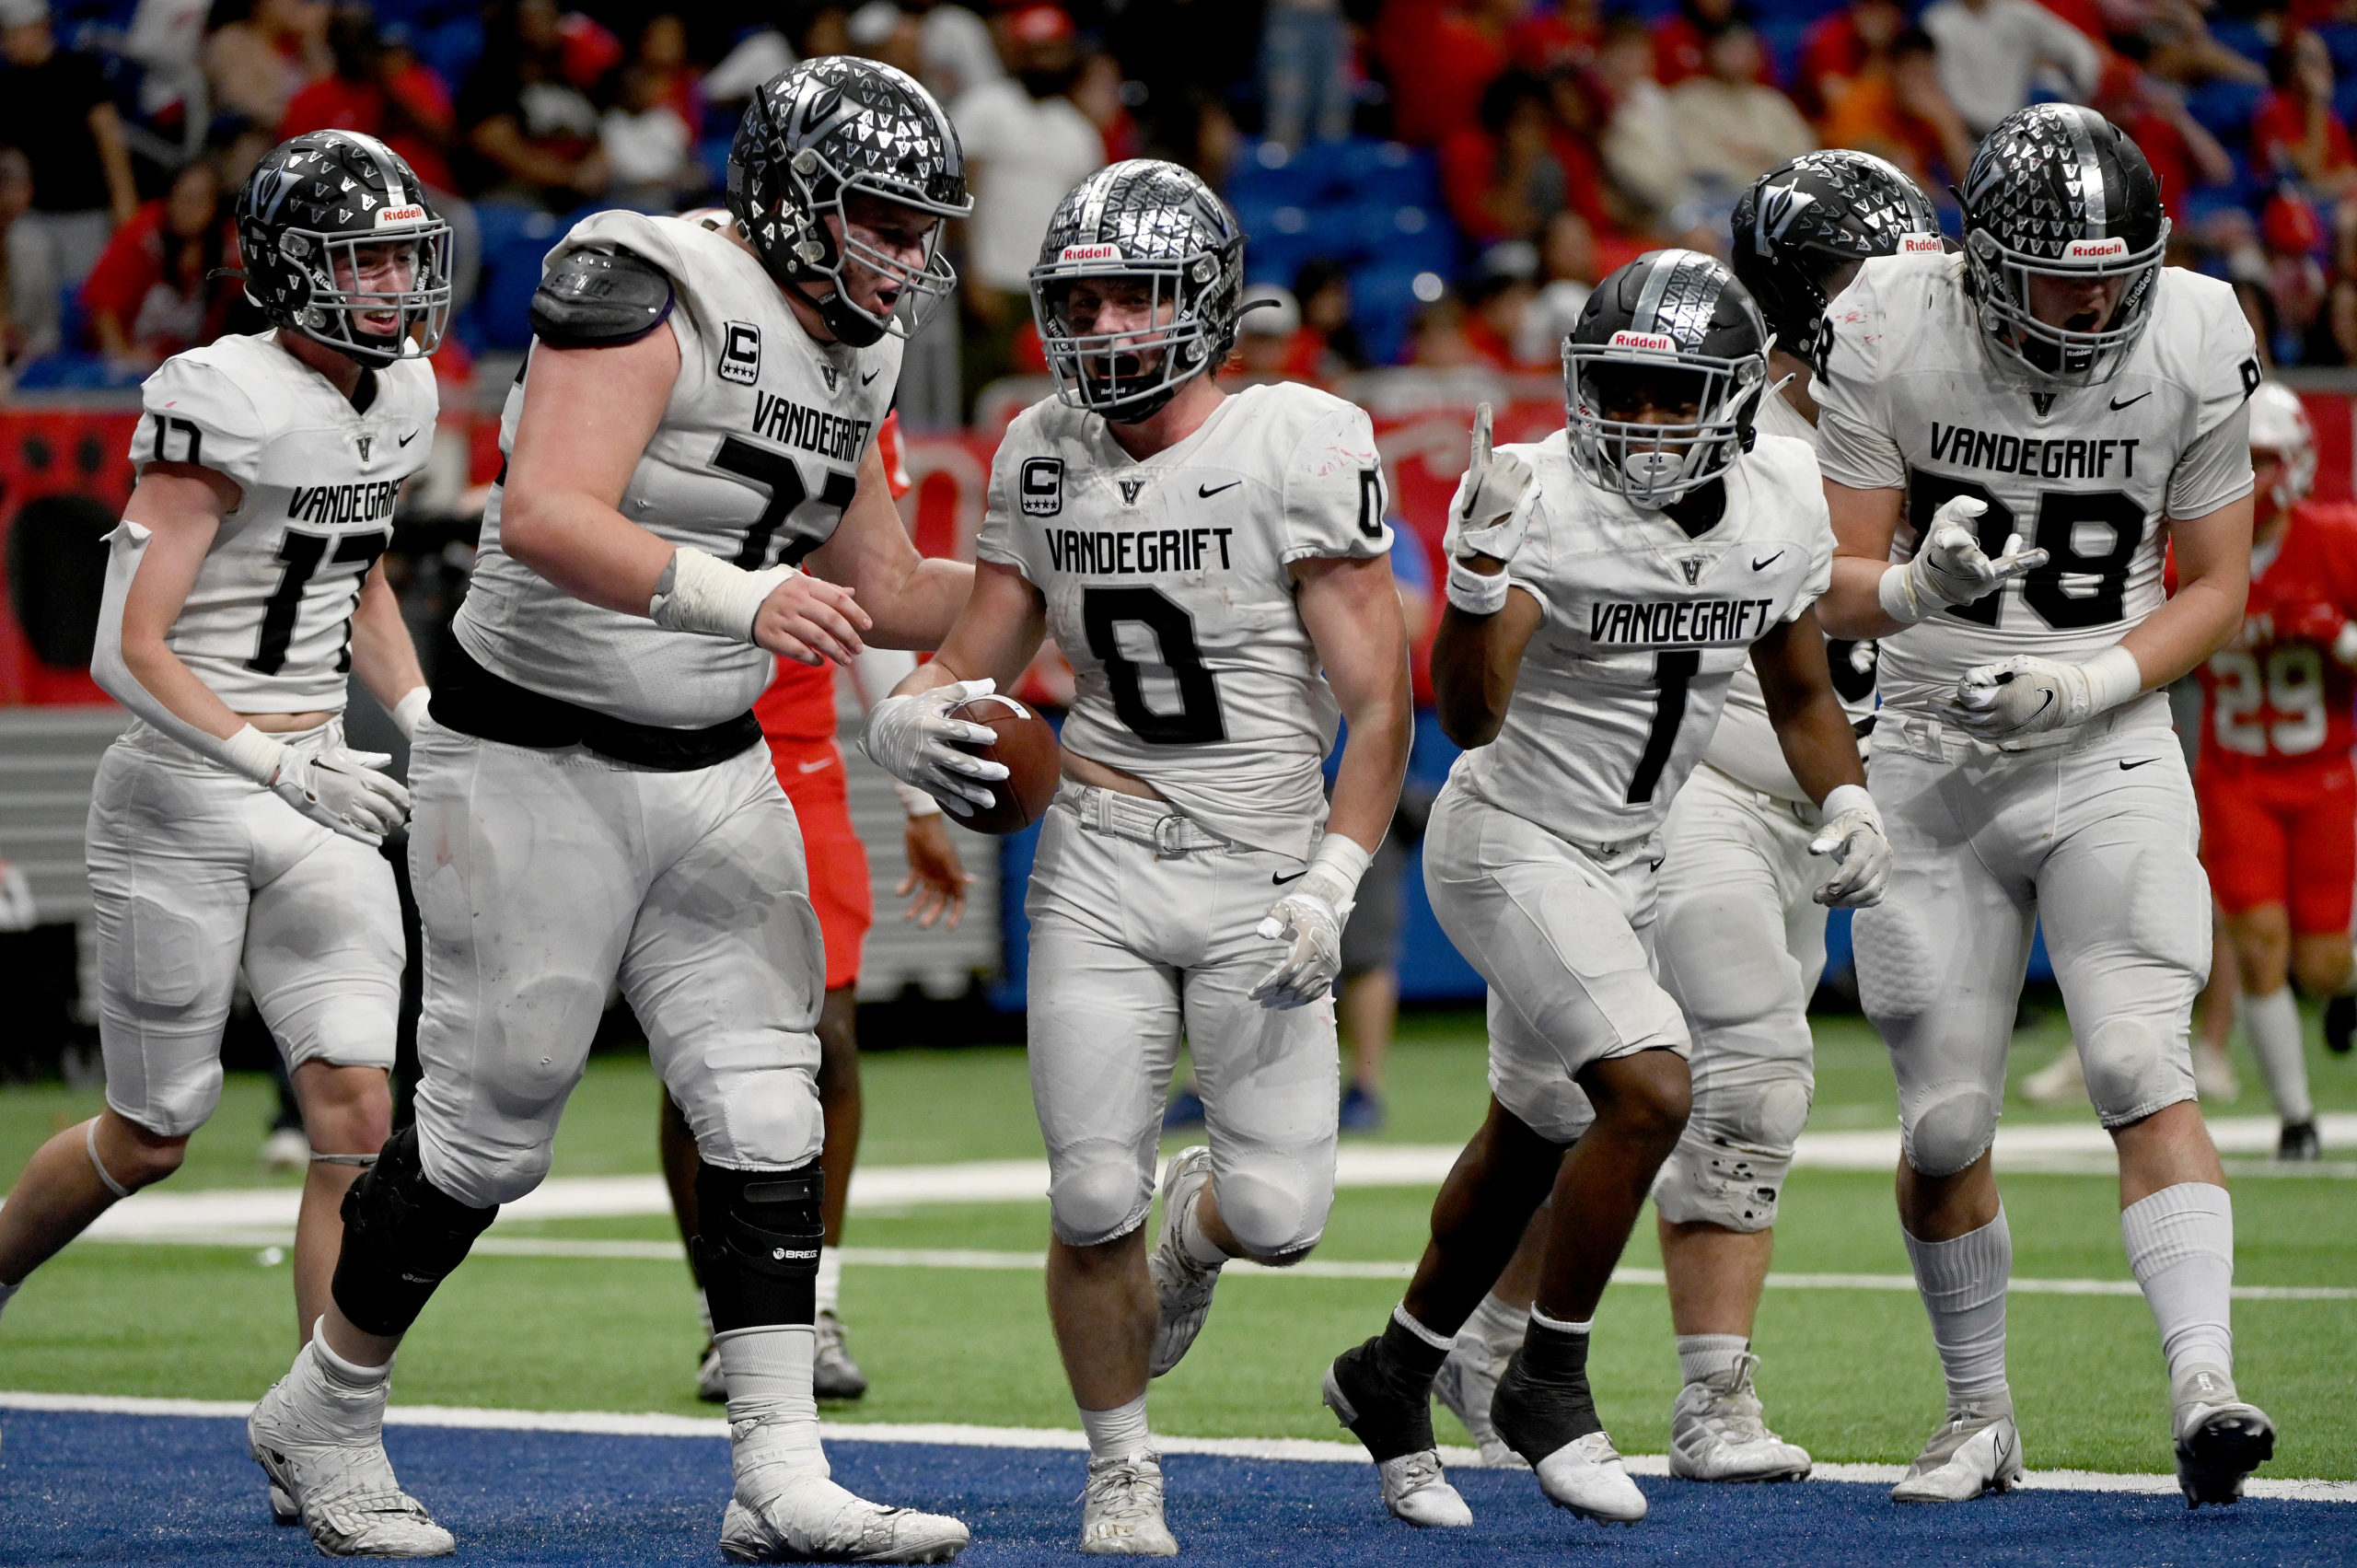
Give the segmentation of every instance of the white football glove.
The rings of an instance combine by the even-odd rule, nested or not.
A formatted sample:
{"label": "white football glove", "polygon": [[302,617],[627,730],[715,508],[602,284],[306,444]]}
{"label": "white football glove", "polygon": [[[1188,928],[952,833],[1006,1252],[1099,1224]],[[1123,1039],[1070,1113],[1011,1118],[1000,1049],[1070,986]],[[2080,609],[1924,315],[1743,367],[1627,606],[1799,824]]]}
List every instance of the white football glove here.
{"label": "white football glove", "polygon": [[989,726],[947,717],[948,710],[968,700],[994,692],[994,681],[985,679],[950,683],[913,694],[884,698],[870,709],[862,738],[863,749],[870,759],[901,782],[926,792],[956,816],[970,817],[976,807],[992,805],[993,795],[988,784],[1010,776],[1005,765],[962,751],[955,742],[987,745],[996,738]]}
{"label": "white football glove", "polygon": [[1450,506],[1444,550],[1452,561],[1474,553],[1510,563],[1527,535],[1527,502],[1537,482],[1534,470],[1519,458],[1492,452],[1492,406],[1485,402],[1478,406],[1473,425],[1470,461]]}
{"label": "white football glove", "polygon": [[1980,738],[1995,743],[2083,723],[2139,692],[2142,680],[2132,653],[2117,645],[2084,664],[2071,664],[2032,656],[2018,656],[1967,670],[1953,699],[1943,705],[1945,717]]}
{"label": "white football glove", "polygon": [[343,835],[373,847],[382,843],[385,835],[399,828],[406,819],[411,799],[405,786],[382,771],[391,763],[390,755],[355,751],[336,745],[308,755],[288,751],[270,786],[274,793],[306,816]]}
{"label": "white football glove", "polygon": [[2049,553],[2042,549],[2024,549],[2019,534],[2010,536],[2003,552],[1992,560],[1981,547],[1971,524],[1988,510],[1986,502],[1958,494],[1937,507],[1913,560],[1887,570],[1880,581],[1878,596],[1885,610],[1904,624],[1916,624],[1948,608],[1968,605],[2046,563]]}
{"label": "white football glove", "polygon": [[1328,994],[1341,971],[1341,934],[1353,911],[1356,888],[1372,860],[1368,851],[1347,837],[1328,833],[1293,889],[1272,905],[1257,928],[1258,936],[1288,943],[1287,953],[1248,994],[1250,998],[1271,1009],[1298,1008]]}
{"label": "white football glove", "polygon": [[1893,852],[1874,801],[1861,785],[1842,785],[1830,792],[1823,804],[1821,827],[1808,846],[1811,855],[1830,855],[1835,863],[1832,874],[1813,894],[1815,901],[1831,908],[1866,908],[1881,902],[1893,866]]}

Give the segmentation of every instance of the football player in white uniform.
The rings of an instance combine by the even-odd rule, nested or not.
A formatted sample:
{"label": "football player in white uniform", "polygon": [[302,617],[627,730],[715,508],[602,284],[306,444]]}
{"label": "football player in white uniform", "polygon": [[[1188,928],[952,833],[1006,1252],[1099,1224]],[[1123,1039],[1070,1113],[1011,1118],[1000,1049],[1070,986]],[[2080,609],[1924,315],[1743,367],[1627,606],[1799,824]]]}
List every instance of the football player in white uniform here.
{"label": "football player in white uniform", "polygon": [[1553,1193],[1536,1300],[1489,1412],[1498,1438],[1532,1466],[1548,1498],[1589,1518],[1634,1523],[1647,1511],[1596,1414],[1585,1370],[1594,1311],[1652,1184],[1689,1118],[1688,1028],[1677,1004],[1654,977],[1652,952],[1663,819],[1714,731],[1736,672],[1749,659],[1784,761],[1820,813],[1807,847],[1836,865],[1813,895],[1822,904],[1871,904],[1889,872],[1889,854],[1812,608],[1828,583],[1833,542],[1808,445],[1754,425],[1767,385],[1767,331],[1747,290],[1714,259],[1676,249],[1647,253],[1600,284],[1564,349],[1569,427],[1539,443],[1491,451],[1486,407],[1477,419],[1471,465],[1451,506],[1449,599],[1433,664],[1443,726],[1467,749],[1434,809],[1424,842],[1427,889],[1446,932],[1489,982],[1491,1110],[1434,1203],[1431,1243],[1386,1331],[1338,1358],[1326,1376],[1324,1398],[1377,1460],[1387,1506],[1411,1524],[1466,1524],[1470,1512],[1440,1473],[1428,1395],[1455,1336],[1498,1277],[1537,1207]]}
{"label": "football player in white uniform", "polygon": [[[2189,1010],[2209,968],[2211,924],[2193,794],[2163,691],[2235,633],[2247,594],[2253,488],[2245,400],[2260,380],[2250,328],[2225,285],[2162,264],[2168,229],[2151,168],[2131,140],[2091,110],[2042,104],[2009,116],[1982,144],[1963,184],[1964,251],[1871,261],[1834,308],[1816,383],[1821,461],[1840,551],[1826,617],[1835,633],[1879,640],[1882,698],[1872,773],[1901,860],[1887,901],[1855,923],[1861,1001],[1893,1057],[1901,1112],[1898,1212],[1948,1382],[1948,1416],[1893,1493],[1905,1502],[1966,1500],[2017,1482],[2024,1469],[2004,1367],[2004,1295],[2013,1249],[1989,1154],[2004,1090],[2005,1056],[2034,923],[2041,919],[2095,1106],[2117,1143],[2127,1258],[2162,1330],[2179,1476],[2189,1503],[2230,1502],[2273,1446],[2272,1424],[2234,1389],[2229,1316],[2234,1225],[2222,1172],[2197,1108],[2188,1047]],[[2164,599],[2163,554],[2173,545],[2179,587]]]}
{"label": "football player in white uniform", "polygon": [[132,456],[140,474],[111,546],[93,673],[134,715],[99,768],[86,850],[95,912],[106,1109],[41,1146],[0,1212],[0,1300],[115,1202],[171,1174],[219,1101],[221,1034],[240,972],[287,1063],[311,1152],[296,1230],[295,1277],[300,1338],[325,1307],[344,1194],[387,1136],[404,942],[392,872],[377,848],[405,817],[406,796],[381,756],[345,749],[342,720],[351,672],[410,729],[428,701],[415,654],[381,565],[401,484],[424,465],[438,412],[430,354],[448,317],[448,235],[405,162],[372,138],[329,130],[288,141],[262,158],[240,195],[237,215],[250,294],[275,330],[224,339],[169,358],[146,382]]}
{"label": "football player in white uniform", "polygon": [[325,1327],[250,1420],[255,1458],[299,1501],[315,1543],[332,1555],[423,1556],[450,1551],[453,1539],[398,1488],[380,1440],[390,1361],[403,1332],[502,1204],[538,1185],[610,987],[619,979],[701,1151],[699,1262],[727,1382],[735,1483],[720,1541],[730,1559],[943,1562],[969,1539],[958,1520],[869,1504],[830,1481],[812,1395],[814,1294],[821,1228],[816,1023],[824,970],[795,822],[749,709],[781,656],[846,663],[863,644],[928,647],[945,634],[972,580],[970,567],[918,558],[892,505],[872,436],[893,395],[905,335],[955,282],[935,250],[943,219],[969,209],[955,132],[925,90],[889,66],[830,56],[784,72],[755,95],[729,157],[730,230],[616,211],[586,218],[552,250],[532,308],[536,343],[502,420],[505,458],[451,655],[412,753],[412,865],[426,951],[417,1115],[354,1191]]}
{"label": "football player in white uniform", "polygon": [[[1318,389],[1284,383],[1227,393],[1213,378],[1235,337],[1244,241],[1228,209],[1193,175],[1172,164],[1139,159],[1101,169],[1068,194],[1049,226],[1030,288],[1058,394],[1017,417],[996,452],[972,600],[937,656],[870,714],[865,746],[879,764],[964,811],[986,767],[951,744],[991,733],[946,717],[955,703],[1017,678],[1048,632],[1073,662],[1078,691],[1062,731],[1062,784],[1049,813],[1030,885],[1029,1068],[1051,1166],[1050,1314],[1091,1448],[1080,1550],[1105,1554],[1173,1554],[1145,1411],[1148,1379],[1175,1366],[1201,1329],[1225,1261],[1297,1261],[1320,1237],[1332,1198],[1340,1090],[1331,987],[1353,894],[1394,809],[1409,751],[1411,711],[1402,617],[1390,575],[1381,468],[1365,412]],[[1163,1179],[1163,1225],[1149,1263],[1144,1238],[1163,1104],[1183,1030],[1206,1109],[1209,1146],[1175,1155]],[[1339,712],[1350,726],[1329,814],[1320,779]]]}

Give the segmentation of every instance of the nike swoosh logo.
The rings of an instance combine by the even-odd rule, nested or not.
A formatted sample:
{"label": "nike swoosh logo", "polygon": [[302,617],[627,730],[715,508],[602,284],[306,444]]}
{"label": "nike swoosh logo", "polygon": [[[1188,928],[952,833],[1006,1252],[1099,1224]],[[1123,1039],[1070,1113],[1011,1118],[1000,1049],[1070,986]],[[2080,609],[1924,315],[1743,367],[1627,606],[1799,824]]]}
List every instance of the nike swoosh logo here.
{"label": "nike swoosh logo", "polygon": [[833,759],[820,759],[816,761],[797,763],[797,772],[806,774],[816,772],[832,765]]}
{"label": "nike swoosh logo", "polygon": [[2112,399],[2108,404],[2112,412],[2119,412],[2151,396],[2152,392],[2148,390],[2147,392],[2124,401]]}
{"label": "nike swoosh logo", "polygon": [[1752,570],[1756,572],[1763,570],[1769,565],[1779,560],[1785,552],[1781,550],[1765,560],[1754,560],[1751,563]]}
{"label": "nike swoosh logo", "polygon": [[880,367],[865,373],[861,377],[861,383],[863,387],[870,385],[880,372]]}
{"label": "nike swoosh logo", "polygon": [[2121,761],[2119,764],[2121,771],[2132,771],[2159,760],[2149,758],[2138,761]]}
{"label": "nike swoosh logo", "polygon": [[1283,885],[1297,879],[1306,875],[1306,868],[1302,871],[1298,871],[1288,876],[1272,875],[1271,880],[1273,885]]}
{"label": "nike swoosh logo", "polygon": [[1199,485],[1199,498],[1207,498],[1240,485],[1242,481],[1236,481],[1215,488]]}
{"label": "nike swoosh logo", "polygon": [[413,430],[407,435],[401,436],[398,441],[399,446],[404,447],[414,438],[418,432]]}

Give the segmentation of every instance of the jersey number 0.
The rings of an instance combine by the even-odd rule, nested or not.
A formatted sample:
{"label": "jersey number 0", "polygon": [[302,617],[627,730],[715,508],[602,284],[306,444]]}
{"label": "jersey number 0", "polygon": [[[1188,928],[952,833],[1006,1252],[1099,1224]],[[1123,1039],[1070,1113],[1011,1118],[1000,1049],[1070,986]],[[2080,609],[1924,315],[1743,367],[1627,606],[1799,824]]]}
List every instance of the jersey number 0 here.
{"label": "jersey number 0", "polygon": [[[1105,668],[1116,715],[1143,740],[1157,744],[1195,744],[1223,740],[1226,736],[1214,678],[1202,661],[1191,617],[1184,608],[1155,587],[1089,587],[1083,591],[1083,621],[1089,650]],[[1162,665],[1171,673],[1181,705],[1177,714],[1158,713],[1145,703],[1141,664],[1121,653],[1117,629],[1122,621],[1144,625],[1153,635]]]}

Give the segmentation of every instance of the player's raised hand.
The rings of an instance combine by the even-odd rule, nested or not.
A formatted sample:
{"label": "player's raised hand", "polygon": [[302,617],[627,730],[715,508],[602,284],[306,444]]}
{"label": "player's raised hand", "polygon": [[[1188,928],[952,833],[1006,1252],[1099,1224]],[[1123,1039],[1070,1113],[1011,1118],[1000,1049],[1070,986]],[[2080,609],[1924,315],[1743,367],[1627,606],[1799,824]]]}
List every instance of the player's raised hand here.
{"label": "player's raised hand", "polygon": [[830,662],[847,667],[864,648],[859,635],[872,625],[872,619],[857,605],[853,588],[814,577],[798,570],[788,570],[763,598],[753,621],[752,642],[768,651],[808,667]]}
{"label": "player's raised hand", "polygon": [[993,802],[990,784],[1009,777],[1006,766],[961,749],[958,743],[989,746],[997,738],[989,726],[949,717],[950,711],[965,701],[994,691],[994,681],[984,679],[946,684],[912,694],[888,696],[870,709],[862,738],[863,749],[871,760],[897,778],[933,796],[949,811],[963,818]]}
{"label": "player's raised hand", "polygon": [[[1975,525],[1987,509],[1985,501],[1958,494],[1938,506],[1911,562],[1887,575],[1882,599],[1885,610],[1904,623],[1914,624],[1947,608],[1968,605],[2048,563],[2049,552],[2036,548],[2024,549],[2019,534],[2010,536],[2003,552],[1992,559],[1981,546]],[[1890,584],[1901,589],[1895,597],[1887,588]]]}
{"label": "player's raised hand", "polygon": [[1510,562],[1527,533],[1528,498],[1535,485],[1535,473],[1526,462],[1514,455],[1498,456],[1492,448],[1492,407],[1485,402],[1478,406],[1473,425],[1469,465],[1451,505],[1444,549],[1453,560],[1477,555],[1501,562]]}
{"label": "player's raised hand", "polygon": [[1867,908],[1881,902],[1892,869],[1893,853],[1874,801],[1861,785],[1838,786],[1825,800],[1820,829],[1808,846],[1811,855],[1831,855],[1835,870],[1812,896],[1817,902],[1833,908]]}
{"label": "player's raised hand", "polygon": [[406,820],[411,799],[404,786],[384,771],[393,761],[389,754],[354,751],[334,745],[309,756],[289,751],[270,787],[298,811],[339,833],[374,847]]}
{"label": "player's raised hand", "polygon": [[907,819],[905,842],[909,870],[895,891],[900,896],[915,895],[903,913],[903,921],[915,923],[922,929],[930,929],[938,922],[953,932],[960,923],[969,889],[977,879],[964,869],[961,858],[939,814],[930,814]]}

